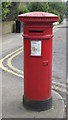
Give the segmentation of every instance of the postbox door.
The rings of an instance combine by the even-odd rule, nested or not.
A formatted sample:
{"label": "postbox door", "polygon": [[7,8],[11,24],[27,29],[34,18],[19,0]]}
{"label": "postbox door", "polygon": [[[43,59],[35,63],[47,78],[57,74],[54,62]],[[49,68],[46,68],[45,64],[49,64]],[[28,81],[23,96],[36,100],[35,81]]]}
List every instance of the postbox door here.
{"label": "postbox door", "polygon": [[25,81],[24,82],[25,91],[24,91],[26,96],[30,97],[28,99],[34,100],[34,99],[38,100],[42,100],[42,99],[44,100],[48,98],[49,94],[49,79],[48,64],[48,41],[44,40],[28,40],[23,43],[27,44],[23,46],[25,46],[24,52],[27,52],[24,55],[24,57],[25,67],[24,67],[26,72],[24,72]]}

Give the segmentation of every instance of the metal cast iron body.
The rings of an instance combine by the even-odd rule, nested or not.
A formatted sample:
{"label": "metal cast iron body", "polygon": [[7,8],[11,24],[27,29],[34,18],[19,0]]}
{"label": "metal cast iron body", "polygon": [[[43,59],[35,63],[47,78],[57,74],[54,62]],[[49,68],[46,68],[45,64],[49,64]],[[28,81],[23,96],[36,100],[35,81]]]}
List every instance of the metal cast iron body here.
{"label": "metal cast iron body", "polygon": [[58,16],[50,13],[40,12],[33,12],[24,14],[18,16],[18,20],[24,22],[23,27],[24,33],[23,31],[24,48],[24,92],[23,103],[25,107],[35,110],[39,111],[47,109],[51,107],[52,105],[51,85],[52,77],[52,48],[53,28],[53,22],[59,21],[58,20]]}

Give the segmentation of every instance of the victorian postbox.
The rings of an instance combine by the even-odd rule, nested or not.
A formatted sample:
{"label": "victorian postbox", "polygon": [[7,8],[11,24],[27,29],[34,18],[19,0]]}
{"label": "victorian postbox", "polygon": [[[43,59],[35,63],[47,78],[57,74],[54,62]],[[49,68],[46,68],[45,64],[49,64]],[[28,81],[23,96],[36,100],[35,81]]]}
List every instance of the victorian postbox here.
{"label": "victorian postbox", "polygon": [[51,86],[52,76],[52,51],[53,33],[53,22],[55,22],[59,20],[58,16],[50,13],[44,12],[32,12],[28,13],[22,14],[18,16],[18,20],[23,22],[23,31],[24,49],[24,90],[23,103],[25,107],[35,110],[39,111],[51,108],[52,104]]}

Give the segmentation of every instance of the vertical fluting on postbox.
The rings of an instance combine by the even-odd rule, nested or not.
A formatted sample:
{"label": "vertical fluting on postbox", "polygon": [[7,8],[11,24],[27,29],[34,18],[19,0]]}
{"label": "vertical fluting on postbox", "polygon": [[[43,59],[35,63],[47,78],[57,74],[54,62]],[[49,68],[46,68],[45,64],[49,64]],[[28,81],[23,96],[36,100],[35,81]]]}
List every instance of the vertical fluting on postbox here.
{"label": "vertical fluting on postbox", "polygon": [[58,16],[50,13],[44,12],[32,12],[28,13],[22,14],[18,16],[18,20],[24,22],[24,30],[23,34],[24,48],[24,90],[23,103],[25,107],[30,109],[38,111],[45,110],[51,108],[52,104],[51,86],[52,78],[52,50],[53,32],[53,22],[55,22],[59,20]]}

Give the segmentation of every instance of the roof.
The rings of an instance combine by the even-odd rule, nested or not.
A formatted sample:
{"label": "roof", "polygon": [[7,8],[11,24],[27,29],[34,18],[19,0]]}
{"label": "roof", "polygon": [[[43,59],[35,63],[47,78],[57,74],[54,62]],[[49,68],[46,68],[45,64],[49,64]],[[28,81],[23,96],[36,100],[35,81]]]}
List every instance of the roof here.
{"label": "roof", "polygon": [[56,15],[51,13],[45,12],[28,12],[30,13],[26,13],[24,14],[18,15],[18,20],[21,21],[25,22],[30,21],[51,21],[53,22],[56,21],[54,22],[58,21],[59,17]]}

